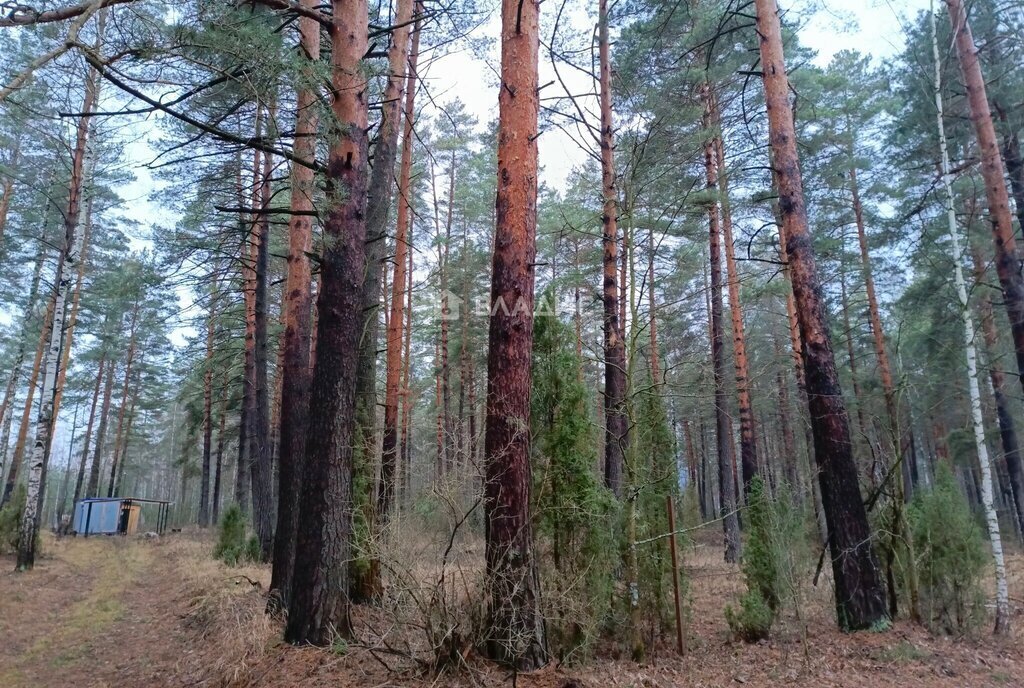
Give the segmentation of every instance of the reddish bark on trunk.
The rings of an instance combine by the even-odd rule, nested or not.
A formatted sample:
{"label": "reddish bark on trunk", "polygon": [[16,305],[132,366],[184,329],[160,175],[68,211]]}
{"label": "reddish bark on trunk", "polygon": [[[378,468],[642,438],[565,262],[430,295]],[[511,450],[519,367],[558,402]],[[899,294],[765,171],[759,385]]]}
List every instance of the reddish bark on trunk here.
{"label": "reddish bark on trunk", "polygon": [[[402,148],[398,187],[398,203],[395,246],[395,264],[386,341],[386,371],[384,421],[382,444],[381,477],[378,486],[376,517],[383,525],[390,517],[394,500],[396,468],[398,464],[398,408],[403,369],[403,330],[406,319],[406,281],[411,279],[411,253],[409,249],[411,213],[411,180],[415,94],[417,75],[416,70],[420,32],[418,18],[411,38],[412,44],[409,50],[404,101]],[[417,16],[423,8],[417,3]]]}
{"label": "reddish bark on trunk", "polygon": [[981,157],[981,171],[984,181],[995,249],[995,263],[1010,324],[1017,360],[1020,382],[1024,388],[1024,283],[1009,206],[1009,198],[1004,176],[1003,163],[987,96],[984,78],[966,12],[960,0],[946,0],[955,37],[956,49],[967,94],[967,99]]}
{"label": "reddish bark on trunk", "polygon": [[489,324],[487,407],[485,447],[486,465],[484,494],[487,584],[489,601],[486,652],[489,657],[520,670],[533,670],[545,664],[548,658],[543,619],[539,610],[540,588],[534,550],[530,514],[530,412],[537,187],[539,4],[534,0],[502,0],[502,37],[501,86],[499,94],[498,173],[495,234],[491,292],[492,313]]}
{"label": "reddish bark on trunk", "polygon": [[[312,248],[312,218],[314,186],[314,170],[294,163],[291,169],[291,189],[287,270],[283,308],[284,326],[282,347],[281,394],[279,421],[277,523],[270,589],[284,609],[288,607],[291,595],[302,466],[305,454],[309,407],[308,403],[311,380],[311,350],[312,314],[311,267],[308,255]],[[315,159],[318,119],[315,90],[308,84],[297,91],[294,153],[303,159]],[[305,16],[299,20],[301,54],[311,65],[320,59],[320,24]],[[314,0],[302,0],[303,6],[314,7]]]}

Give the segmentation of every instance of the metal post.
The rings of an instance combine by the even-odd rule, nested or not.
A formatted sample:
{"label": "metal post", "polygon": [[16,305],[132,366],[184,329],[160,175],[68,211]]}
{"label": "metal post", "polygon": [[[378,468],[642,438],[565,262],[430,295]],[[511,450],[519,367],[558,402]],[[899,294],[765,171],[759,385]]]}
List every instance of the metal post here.
{"label": "metal post", "polygon": [[681,602],[679,580],[680,576],[677,550],[674,508],[672,494],[667,494],[666,500],[669,528],[669,542],[671,550],[671,559],[673,575],[673,583],[677,638],[677,648],[680,655],[686,655],[685,633]]}

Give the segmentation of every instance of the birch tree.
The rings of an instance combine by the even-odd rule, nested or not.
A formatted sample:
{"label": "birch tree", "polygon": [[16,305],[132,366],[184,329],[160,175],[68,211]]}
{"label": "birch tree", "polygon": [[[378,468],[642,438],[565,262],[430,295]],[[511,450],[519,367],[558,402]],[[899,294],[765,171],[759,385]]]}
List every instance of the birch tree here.
{"label": "birch tree", "polygon": [[932,14],[932,40],[935,71],[934,91],[937,129],[940,149],[942,181],[944,189],[948,230],[954,266],[954,278],[963,324],[972,426],[981,474],[982,502],[994,560],[996,577],[995,612],[995,634],[1008,634],[1010,627],[1008,586],[998,518],[993,503],[992,474],[983,422],[982,405],[978,378],[977,351],[975,341],[975,332],[962,265],[963,258],[956,218],[949,157],[945,132],[941,75],[941,63],[934,10]]}

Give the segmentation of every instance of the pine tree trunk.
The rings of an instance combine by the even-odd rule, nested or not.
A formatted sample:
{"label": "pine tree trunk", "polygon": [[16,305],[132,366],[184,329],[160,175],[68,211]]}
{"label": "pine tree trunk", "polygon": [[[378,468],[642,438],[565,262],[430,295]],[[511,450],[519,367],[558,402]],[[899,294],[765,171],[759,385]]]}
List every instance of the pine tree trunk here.
{"label": "pine tree trunk", "polygon": [[131,438],[139,392],[139,383],[141,376],[140,372],[136,372],[128,409],[123,436],[120,448],[120,469],[118,472],[115,487],[115,494],[122,494],[124,479],[127,467],[128,449]]}
{"label": "pine tree trunk", "polygon": [[[257,287],[256,266],[258,259],[259,213],[253,212],[248,219],[245,231],[247,236],[243,242],[241,264],[243,299],[245,310],[245,325],[243,367],[243,385],[238,464],[236,468],[236,493],[238,506],[245,513],[249,513],[253,498],[252,472],[260,470],[254,466],[257,458],[256,418],[257,414],[255,349],[256,345],[256,308],[255,299]],[[260,207],[261,188],[260,179],[261,174],[260,151],[256,150],[253,154],[250,196],[248,202],[252,210]],[[256,136],[262,135],[262,108],[257,108],[254,132]],[[239,194],[242,195],[241,179],[239,179]]]}
{"label": "pine tree trunk", "polygon": [[367,88],[361,62],[367,50],[368,8],[365,0],[332,0],[334,22],[331,29],[332,111],[339,129],[329,148],[327,173],[329,207],[324,224],[325,241],[321,266],[322,285],[317,297],[317,350],[312,379],[306,453],[299,503],[303,505],[303,516],[298,525],[292,591],[285,637],[290,642],[329,645],[338,637],[351,638],[348,566],[351,556],[353,446],[354,442],[357,362],[362,302],[361,291],[366,259],[366,197],[368,170],[368,131]]}
{"label": "pine tree trunk", "polygon": [[402,492],[403,498],[407,499],[410,493],[412,445],[411,438],[412,416],[414,406],[411,391],[411,344],[413,293],[413,251],[409,249],[407,270],[408,280],[406,311],[405,336],[403,359],[402,388],[402,398],[403,404],[401,446],[402,466]]}
{"label": "pine tree trunk", "polygon": [[614,159],[614,127],[611,94],[611,69],[607,19],[607,0],[601,0],[599,7],[599,42],[601,131],[600,136],[603,206],[602,220],[603,236],[603,286],[605,382],[604,399],[605,433],[604,472],[605,484],[617,498],[622,496],[623,469],[627,423],[625,405],[626,393],[624,324],[623,309],[625,302],[620,293],[618,259],[618,205]]}
{"label": "pine tree trunk", "polygon": [[887,623],[885,594],[872,546],[871,532],[858,484],[856,467],[852,456],[848,416],[842,397],[806,215],[791,106],[788,97],[789,85],[784,64],[781,29],[776,0],[755,0],[771,144],[795,302],[800,326],[810,416],[820,476],[822,503],[828,525],[837,613],[840,627],[849,630],[877,627]]}
{"label": "pine tree trunk", "polygon": [[[308,255],[312,248],[315,173],[312,168],[293,163],[291,169],[291,196],[290,203],[288,264],[283,307],[285,324],[282,344],[281,405],[279,432],[279,458],[277,523],[270,589],[272,598],[278,601],[282,608],[288,608],[292,593],[296,537],[300,507],[301,468],[305,460],[311,380],[312,313],[311,264]],[[316,103],[317,92],[307,85],[297,92],[294,153],[299,158],[310,161],[315,159],[319,121]],[[312,18],[299,18],[300,42],[299,52],[311,72],[320,55],[320,25]],[[218,464],[223,441],[224,415],[222,411],[220,438],[218,444]],[[314,0],[302,0],[303,7],[314,7]]]}
{"label": "pine tree trunk", "polygon": [[893,460],[901,462],[902,485],[896,499],[902,499],[908,494],[909,482],[906,471],[907,463],[902,460],[899,413],[897,396],[887,352],[873,276],[861,201],[855,167],[849,171],[853,207],[857,232],[862,272],[868,302],[869,318],[888,417],[889,444]]}
{"label": "pine tree trunk", "polygon": [[498,133],[498,175],[491,294],[492,312],[489,327],[484,499],[488,609],[488,626],[485,651],[488,657],[525,672],[543,666],[548,658],[544,625],[540,610],[540,587],[530,519],[530,408],[537,194],[539,4],[534,0],[502,0],[501,78]]}
{"label": "pine tree trunk", "polygon": [[[983,426],[975,342],[975,333],[962,266],[962,257],[955,213],[947,143],[945,132],[941,77],[941,64],[934,11],[931,17],[933,58],[935,63],[934,95],[937,112],[937,125],[941,157],[941,168],[946,200],[947,221],[953,254],[955,282],[963,320],[969,391],[976,450],[981,471],[981,498],[995,566],[996,580],[995,609],[995,634],[1008,634],[1010,630],[1009,596],[999,524],[993,501],[991,470]],[[968,95],[983,157],[982,165],[997,244],[996,264],[1003,286],[1012,325],[1014,318],[1008,285],[1003,279],[1007,267],[1002,250],[1015,257],[1011,222],[1009,218],[1008,201],[992,125],[980,70],[966,18],[958,0],[946,0],[957,37],[957,49],[968,90]],[[1001,244],[1000,239],[1005,238],[1004,231],[1010,235],[1011,247]],[[1015,262],[1011,272],[1020,280],[1019,266]],[[1017,347],[1018,362],[1023,351]]]}
{"label": "pine tree trunk", "polygon": [[[1012,411],[1005,387],[1004,373],[995,362],[995,355],[999,348],[998,335],[995,325],[991,300],[986,294],[980,301],[981,322],[985,345],[985,351],[996,409],[1002,447],[1006,465],[1006,470],[1012,498],[1013,511],[1018,534],[1024,535],[1024,481],[1019,446]],[[971,248],[975,274],[975,285],[980,287],[984,281],[985,267],[979,251],[976,246]]]}
{"label": "pine tree trunk", "polygon": [[86,497],[98,497],[102,462],[102,455],[108,421],[114,383],[115,373],[117,366],[115,360],[110,360],[107,369],[107,376],[104,384],[103,401],[101,406],[100,415],[92,464],[91,463],[89,480],[85,494]]}
{"label": "pine tree trunk", "polygon": [[853,402],[856,408],[857,428],[862,440],[866,444],[871,455],[871,464],[863,469],[863,473],[870,482],[872,488],[876,487],[882,476],[883,471],[865,419],[863,396],[861,391],[854,340],[855,330],[851,320],[845,270],[841,268],[839,275],[842,313],[846,344],[848,362],[853,393]]}
{"label": "pine tree trunk", "polygon": [[[10,205],[13,196],[14,176],[7,176],[0,183],[0,192],[2,192],[2,197],[0,197],[0,242],[2,242],[6,228]],[[19,152],[17,144],[10,163],[11,169],[17,169],[19,161]]]}
{"label": "pine tree trunk", "polygon": [[137,298],[133,307],[129,328],[129,340],[125,366],[124,381],[118,415],[107,495],[108,499],[114,496],[117,474],[119,467],[120,450],[128,404],[128,398],[130,389],[132,369],[136,352],[137,336],[137,327],[140,304]]}
{"label": "pine tree trunk", "polygon": [[1024,387],[1024,283],[1009,206],[1009,198],[1004,176],[1003,165],[979,59],[965,9],[960,0],[945,0],[955,36],[955,44],[964,84],[967,90],[967,99],[981,157],[981,172],[983,176],[995,248],[995,263],[1011,328],[1021,382]]}
{"label": "pine tree trunk", "polygon": [[107,352],[104,346],[99,361],[90,410],[81,455],[72,503],[77,502],[82,495],[82,490],[84,481],[86,465],[96,415],[99,403],[104,371],[107,363]]}
{"label": "pine tree trunk", "polygon": [[455,185],[455,159],[453,151],[450,167],[448,203],[443,246],[443,258],[440,263],[440,281],[442,293],[442,309],[440,346],[441,346],[441,373],[445,462],[445,474],[453,472],[454,465],[455,437],[453,416],[451,408],[451,369],[449,357],[450,322],[449,281],[449,261]]}
{"label": "pine tree trunk", "polygon": [[[776,382],[778,393],[778,413],[783,452],[783,468],[786,482],[795,501],[799,504],[803,504],[803,498],[799,475],[795,443],[792,429],[789,387],[783,370],[780,366],[776,373]],[[773,329],[773,344],[776,358],[782,358],[782,347],[778,339],[777,334]]]}
{"label": "pine tree trunk", "polygon": [[56,505],[54,517],[54,529],[58,536],[62,536],[65,530],[63,522],[71,473],[71,465],[73,457],[76,434],[78,427],[77,423],[79,406],[76,402],[73,418],[71,434],[68,446],[68,456],[66,461],[61,485],[57,495]]}
{"label": "pine tree trunk", "polygon": [[[394,501],[395,479],[399,453],[398,432],[400,395],[405,401],[404,416],[408,416],[407,380],[402,380],[408,353],[403,356],[403,328],[406,322],[407,281],[410,282],[408,289],[411,295],[411,274],[412,253],[409,249],[411,237],[411,181],[414,109],[417,74],[416,69],[420,36],[419,18],[423,7],[417,2],[416,10],[417,18],[412,34],[407,66],[403,119],[402,150],[399,175],[395,248],[395,264],[386,341],[386,371],[384,421],[382,444],[381,477],[378,486],[376,517],[379,524],[384,525],[390,519]],[[405,447],[408,429],[403,418],[401,447]],[[408,310],[411,314],[411,296]],[[405,327],[408,337],[410,328]]]}
{"label": "pine tree trunk", "polygon": [[226,421],[227,416],[228,390],[227,371],[225,371],[222,383],[218,427],[218,435],[215,459],[215,464],[211,503],[211,520],[214,525],[219,524],[222,484],[223,462]]}
{"label": "pine tree trunk", "polygon": [[[273,548],[274,506],[272,453],[270,443],[270,389],[268,381],[268,310],[267,299],[270,241],[270,204],[271,198],[270,179],[273,167],[271,155],[265,152],[261,159],[262,171],[256,175],[259,203],[254,205],[259,209],[253,237],[253,255],[252,340],[252,371],[253,395],[250,410],[250,454],[252,506],[252,525],[260,545],[261,560],[269,563]],[[274,119],[274,110],[271,105],[267,112],[268,132]]]}
{"label": "pine tree trunk", "polygon": [[739,287],[740,283],[736,261],[732,225],[732,217],[727,174],[725,163],[724,134],[721,130],[721,116],[715,94],[711,91],[712,123],[719,129],[714,140],[718,177],[718,187],[721,218],[722,237],[724,242],[728,285],[728,296],[733,336],[733,349],[740,428],[740,452],[744,495],[749,495],[751,481],[761,471],[756,449],[756,428],[751,396],[751,384],[746,346],[745,328]]}
{"label": "pine tree trunk", "polygon": [[[724,536],[724,558],[727,563],[739,562],[741,545],[738,516],[736,512],[737,496],[735,490],[735,462],[732,421],[729,411],[728,396],[725,387],[725,357],[723,327],[723,306],[721,276],[721,238],[718,203],[713,201],[708,208],[709,224],[710,316],[712,366],[713,370],[720,504],[719,516],[722,520]],[[717,196],[719,177],[713,137],[709,135],[704,144],[704,154],[707,188],[711,196]],[[705,108],[703,125],[707,129],[711,126],[713,110],[709,85],[703,84],[702,92]]]}
{"label": "pine tree trunk", "polygon": [[[410,25],[413,11],[413,0],[399,0],[396,4],[391,45],[388,51],[389,76],[383,96],[377,142],[374,149],[367,205],[367,234],[366,267],[362,288],[363,303],[356,397],[355,499],[357,508],[366,526],[356,533],[365,533],[370,542],[357,543],[360,550],[366,550],[378,541],[374,499],[374,481],[377,444],[377,359],[379,351],[379,324],[386,256],[388,219],[394,188],[394,173],[406,66],[408,58]],[[354,603],[375,600],[381,596],[383,587],[379,559],[372,551],[368,561],[353,560],[352,596]]]}
{"label": "pine tree trunk", "polygon": [[199,525],[204,528],[210,526],[210,488],[212,449],[213,417],[213,398],[212,381],[213,373],[214,313],[215,299],[211,296],[211,303],[207,318],[206,353],[204,362],[203,387],[203,448],[201,472],[199,515]]}

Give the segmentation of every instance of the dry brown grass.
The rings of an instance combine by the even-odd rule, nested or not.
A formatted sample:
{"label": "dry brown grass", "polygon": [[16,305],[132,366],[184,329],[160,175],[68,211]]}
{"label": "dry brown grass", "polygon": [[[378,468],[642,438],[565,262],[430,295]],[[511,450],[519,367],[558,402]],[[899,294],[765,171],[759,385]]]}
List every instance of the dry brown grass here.
{"label": "dry brown grass", "polygon": [[[448,542],[431,534],[429,525],[406,521],[393,544],[389,567],[392,595],[381,608],[358,608],[354,615],[358,640],[331,648],[294,648],[281,643],[281,624],[264,614],[269,568],[262,566],[228,567],[212,559],[212,533],[187,532],[152,543],[138,540],[96,539],[48,543],[47,559],[29,576],[0,575],[0,631],[9,640],[0,646],[0,683],[4,686],[120,685],[258,687],[509,686],[510,675],[475,655],[470,641],[479,607],[479,575],[483,551],[477,534],[458,535],[443,571],[438,564]],[[940,638],[901,620],[891,632],[845,635],[836,630],[827,575],[815,589],[808,582],[800,589],[800,606],[788,610],[769,640],[752,646],[732,640],[721,610],[742,591],[738,569],[721,561],[717,528],[702,531],[683,555],[692,599],[687,658],[675,655],[671,630],[654,638],[647,661],[640,665],[617,657],[616,643],[605,641],[592,661],[576,667],[551,666],[536,674],[518,677],[517,685],[538,688],[637,686],[651,687],[744,685],[757,686],[1001,686],[1024,685],[1020,592],[1024,587],[1024,558],[1014,553],[1009,560],[1016,632],[1009,639],[995,639],[986,633],[970,639]],[[439,638],[461,635],[457,660],[438,673],[430,660]],[[75,639],[89,634],[64,634],[63,627],[80,627],[95,616],[103,641],[76,645]],[[122,566],[131,571],[112,584],[100,581]],[[60,647],[51,647],[39,639],[61,638]]]}

